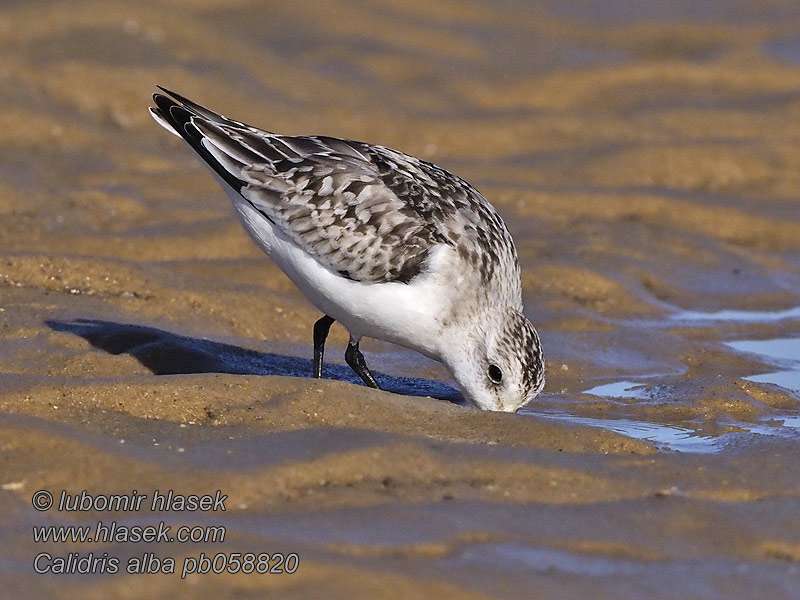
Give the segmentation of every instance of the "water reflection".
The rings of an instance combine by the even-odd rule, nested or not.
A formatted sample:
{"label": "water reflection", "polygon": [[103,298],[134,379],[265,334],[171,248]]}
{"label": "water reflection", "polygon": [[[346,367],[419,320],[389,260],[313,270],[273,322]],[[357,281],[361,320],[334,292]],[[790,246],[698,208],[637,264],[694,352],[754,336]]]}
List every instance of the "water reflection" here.
{"label": "water reflection", "polygon": [[740,352],[755,354],[780,367],[788,367],[784,370],[745,377],[748,381],[773,384],[795,393],[800,393],[800,338],[779,338],[768,340],[748,340],[729,342],[726,345]]}
{"label": "water reflection", "polygon": [[681,321],[719,321],[750,322],[754,323],[779,321],[789,319],[800,319],[800,306],[780,311],[755,311],[733,310],[723,310],[715,312],[681,311],[671,315],[669,319]]}
{"label": "water reflection", "polygon": [[717,436],[705,435],[687,426],[683,426],[642,421],[625,418],[598,418],[573,415],[565,412],[554,413],[536,412],[530,412],[536,416],[563,421],[574,424],[596,427],[622,434],[632,438],[651,442],[658,448],[662,450],[671,450],[683,452],[704,453],[715,452],[721,449],[727,441],[724,436]]}
{"label": "water reflection", "polygon": [[[688,423],[678,425],[642,421],[629,418],[598,418],[581,416],[564,412],[535,412],[529,409],[529,414],[576,424],[602,428],[634,438],[652,442],[660,449],[687,452],[714,452],[723,448],[736,437],[746,434],[760,436],[798,437],[800,433],[800,415],[788,414],[776,415],[757,423],[728,423],[723,426],[737,430],[714,435],[704,432],[700,426]],[[728,342],[727,346],[737,351],[756,355],[785,369],[778,371],[744,377],[750,381],[774,384],[796,393],[800,393],[800,338],[778,338],[767,340],[747,340]],[[717,313],[681,313],[672,318],[719,320],[742,320],[746,321],[775,320],[800,316],[800,307],[791,310],[775,312],[721,311]],[[644,399],[650,396],[646,384],[624,380],[600,385],[588,389],[583,393],[608,398],[631,399]]]}
{"label": "water reflection", "polygon": [[598,396],[616,398],[642,398],[646,396],[646,387],[644,384],[628,381],[620,381],[596,386],[584,392],[584,393]]}
{"label": "water reflection", "polygon": [[[620,418],[600,418],[581,416],[564,412],[547,412],[528,409],[519,412],[574,424],[600,428],[615,432],[632,438],[652,442],[659,450],[692,453],[710,453],[717,452],[746,436],[765,436],[791,438],[797,439],[800,435],[800,415],[779,415],[758,423],[730,422],[716,426],[711,434],[705,425],[690,423],[672,424],[643,421],[624,417]],[[717,433],[721,428],[728,430],[723,433]]]}

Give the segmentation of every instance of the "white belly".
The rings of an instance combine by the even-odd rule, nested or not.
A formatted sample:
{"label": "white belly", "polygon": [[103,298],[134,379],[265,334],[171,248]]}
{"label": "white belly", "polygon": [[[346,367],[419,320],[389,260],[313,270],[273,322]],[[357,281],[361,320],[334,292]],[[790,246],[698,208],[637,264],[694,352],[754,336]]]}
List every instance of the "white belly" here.
{"label": "white belly", "polygon": [[447,311],[446,301],[453,289],[443,289],[436,277],[422,276],[408,284],[396,282],[367,284],[347,279],[322,266],[311,256],[295,244],[236,193],[225,185],[246,230],[257,243],[293,282],[313,305],[345,326],[354,338],[365,336],[397,343],[440,361],[440,336],[441,324],[438,317]]}

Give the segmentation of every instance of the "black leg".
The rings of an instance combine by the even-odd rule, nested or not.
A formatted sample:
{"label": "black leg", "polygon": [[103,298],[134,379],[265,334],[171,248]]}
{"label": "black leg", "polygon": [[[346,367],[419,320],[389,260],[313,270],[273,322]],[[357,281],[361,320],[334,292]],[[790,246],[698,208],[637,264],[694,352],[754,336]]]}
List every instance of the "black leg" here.
{"label": "black leg", "polygon": [[369,370],[362,354],[359,349],[359,342],[355,342],[351,339],[348,345],[345,355],[345,359],[347,363],[362,379],[367,386],[378,389],[381,389],[376,380]]}
{"label": "black leg", "polygon": [[327,315],[325,315],[316,321],[313,330],[314,362],[313,378],[321,378],[325,343],[331,326],[336,320]]}

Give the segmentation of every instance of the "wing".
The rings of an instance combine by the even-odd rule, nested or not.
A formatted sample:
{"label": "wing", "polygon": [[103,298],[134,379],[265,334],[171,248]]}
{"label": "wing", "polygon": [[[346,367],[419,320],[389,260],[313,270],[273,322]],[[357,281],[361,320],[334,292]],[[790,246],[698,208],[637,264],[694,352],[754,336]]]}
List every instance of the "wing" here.
{"label": "wing", "polygon": [[434,165],[386,148],[321,136],[279,136],[226,118],[166,90],[175,100],[156,93],[153,116],[182,136],[200,155],[242,197],[321,264],[347,278],[367,282],[409,281],[425,269],[427,257],[437,244],[449,244],[474,266],[485,284],[495,279],[498,262],[512,265],[519,282],[519,269],[513,244],[503,222],[488,202],[469,184]]}

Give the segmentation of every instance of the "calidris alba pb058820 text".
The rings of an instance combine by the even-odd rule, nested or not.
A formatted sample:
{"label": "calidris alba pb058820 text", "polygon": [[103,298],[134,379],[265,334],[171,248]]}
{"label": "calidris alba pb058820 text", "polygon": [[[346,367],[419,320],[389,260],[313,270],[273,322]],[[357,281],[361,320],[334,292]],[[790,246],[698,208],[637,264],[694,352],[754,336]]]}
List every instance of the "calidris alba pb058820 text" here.
{"label": "calidris alba pb058820 text", "polygon": [[323,136],[287,136],[270,133],[227,118],[161,87],[164,94],[155,94],[151,113],[158,123],[185,140],[207,164],[230,197],[247,232],[324,315],[314,326],[314,377],[321,377],[325,338],[334,321],[342,322],[351,336],[344,358],[368,386],[379,387],[358,347],[362,335],[397,343],[441,362],[450,370],[468,401],[485,410],[514,411],[537,395],[544,386],[544,362],[538,334],[523,313],[519,263],[513,241],[501,217],[479,192],[467,182],[430,163],[384,147]]}

